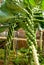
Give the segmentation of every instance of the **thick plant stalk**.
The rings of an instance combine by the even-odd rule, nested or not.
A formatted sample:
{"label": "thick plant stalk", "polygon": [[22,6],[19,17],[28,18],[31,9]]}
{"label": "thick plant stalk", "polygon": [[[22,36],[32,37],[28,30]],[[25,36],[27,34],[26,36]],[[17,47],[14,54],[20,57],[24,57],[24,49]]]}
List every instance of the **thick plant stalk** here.
{"label": "thick plant stalk", "polygon": [[[34,16],[33,17],[33,21],[35,19],[34,23],[35,22],[38,20],[37,24],[38,22],[38,26],[37,26],[40,32],[40,50],[42,53],[42,29],[40,25],[39,20],[42,22],[43,18],[42,16],[42,12],[39,6],[37,6],[38,10],[36,8],[36,12],[35,10],[33,14]],[[39,8],[38,9],[38,7],[39,7]]]}
{"label": "thick plant stalk", "polygon": [[43,32],[41,30],[40,35],[40,51],[42,51],[42,38]]}
{"label": "thick plant stalk", "polygon": [[[33,22],[28,20],[29,21],[27,21],[21,24],[24,24],[23,27],[26,33],[26,35],[28,42],[29,48],[31,45],[32,49],[32,55],[33,55],[36,55],[35,56],[35,59],[34,56],[33,57],[34,63],[36,64],[34,65],[39,65],[39,60],[38,59],[37,52],[35,52],[33,51],[37,49],[35,48],[36,46],[36,36],[34,31],[34,27]],[[32,65],[31,61],[32,62],[30,59],[29,65],[30,64],[31,65]],[[31,24],[31,27],[28,25]],[[32,57],[32,56],[30,58],[31,60]],[[34,48],[33,46],[34,44]],[[29,50],[29,52],[30,52],[30,51]],[[37,58],[37,59],[36,60],[36,58]]]}
{"label": "thick plant stalk", "polygon": [[15,25],[14,23],[12,24],[10,24],[8,35],[7,40],[7,42],[5,46],[5,54],[4,61],[4,65],[9,65],[9,57],[11,45],[12,37]]}
{"label": "thick plant stalk", "polygon": [[33,43],[32,48],[32,50],[34,62],[35,65],[40,65],[38,60],[37,51]]}

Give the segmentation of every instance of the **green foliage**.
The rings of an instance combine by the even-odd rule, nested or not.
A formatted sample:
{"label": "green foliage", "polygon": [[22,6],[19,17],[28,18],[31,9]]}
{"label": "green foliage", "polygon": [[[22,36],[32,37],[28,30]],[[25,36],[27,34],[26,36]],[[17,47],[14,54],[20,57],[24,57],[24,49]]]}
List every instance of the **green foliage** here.
{"label": "green foliage", "polygon": [[25,54],[24,56],[22,55],[20,56],[18,55],[13,62],[15,65],[27,65],[28,63],[28,57],[25,57]]}
{"label": "green foliage", "polygon": [[[0,26],[0,33],[4,31],[9,28],[9,27],[8,23],[7,25],[4,25]],[[6,28],[6,29],[5,30],[5,28]]]}
{"label": "green foliage", "polygon": [[39,57],[39,61],[41,65],[44,65],[44,57],[43,52],[40,52]]}
{"label": "green foliage", "polygon": [[44,0],[42,0],[41,4],[41,8],[44,12]]}
{"label": "green foliage", "polygon": [[[31,46],[32,47],[34,46],[34,48],[31,49],[31,51],[32,53],[31,54],[35,55],[35,57],[33,57],[35,63],[35,65],[38,65],[40,63],[35,61],[35,58],[37,58],[37,61],[38,61],[37,53],[36,52],[34,52],[34,50],[37,50],[35,48],[36,47],[36,36],[35,36],[35,31],[34,30],[35,29],[34,26],[37,20],[37,23],[39,23],[39,22],[44,22],[43,18],[38,13],[36,14],[35,11],[36,10],[37,12],[41,11],[40,6],[37,5],[37,3],[34,0],[24,0],[24,1],[23,0],[21,1],[21,0],[18,1],[18,0],[5,0],[5,4],[1,6],[0,10],[1,9],[2,12],[1,11],[2,15],[0,14],[0,23],[7,23],[8,24],[9,23],[10,26],[9,26],[9,32],[8,31],[7,44],[6,44],[6,48],[5,48],[5,65],[8,65],[8,61],[9,61],[8,55],[9,56],[9,53],[10,53],[10,47],[11,47],[12,35],[13,35],[13,31],[14,31],[14,24],[16,24],[16,21],[17,21],[17,23],[19,23],[19,24],[25,31],[26,32],[26,36],[28,41],[27,42],[28,42],[28,45],[29,47]],[[19,62],[22,62],[21,64],[24,63],[21,61],[23,59],[26,62],[27,60],[25,60],[24,58],[22,58],[22,56],[19,58],[19,56],[18,57],[17,56],[15,61],[18,64]],[[29,61],[32,62],[32,57],[31,56]],[[35,6],[37,6],[37,8],[35,10],[33,8],[35,8]],[[34,16],[34,13],[35,13],[35,16]],[[19,20],[20,22],[18,22]],[[22,51],[23,53],[24,51]],[[35,53],[36,53],[36,56]],[[44,1],[42,0],[42,1]],[[5,13],[3,14],[3,13]],[[30,64],[31,65],[31,63]],[[38,2],[38,1],[37,1]],[[37,14],[38,14],[38,15]],[[39,15],[39,16],[38,16]],[[12,25],[13,24],[13,25]],[[21,24],[21,25],[20,25]],[[33,52],[32,52],[33,51]]]}
{"label": "green foliage", "polygon": [[[9,57],[11,61],[15,59],[15,52],[12,50],[10,50],[10,54]],[[5,50],[4,49],[0,49],[0,61],[1,59],[4,60],[4,56]]]}
{"label": "green foliage", "polygon": [[0,49],[0,59],[3,59],[4,61],[4,50],[2,49]]}

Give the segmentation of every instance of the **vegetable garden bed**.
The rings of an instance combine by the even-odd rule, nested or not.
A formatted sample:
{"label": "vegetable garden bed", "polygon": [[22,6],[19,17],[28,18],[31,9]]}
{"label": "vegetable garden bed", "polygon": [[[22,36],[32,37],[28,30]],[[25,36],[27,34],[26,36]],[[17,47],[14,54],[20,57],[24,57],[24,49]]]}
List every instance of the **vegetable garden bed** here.
{"label": "vegetable garden bed", "polygon": [[[10,59],[9,65],[17,65],[17,64],[22,63],[19,65],[24,65],[22,64],[24,63],[22,62],[26,62],[26,64],[24,64],[25,65],[27,65],[28,61],[26,57],[26,59],[23,58],[23,54],[21,54],[18,50],[18,53],[17,58],[15,53],[12,49],[10,52],[10,57],[9,55]],[[0,49],[0,65],[4,65],[4,49]],[[44,55],[43,58],[41,54],[40,59],[40,61],[41,65],[44,65]],[[23,49],[22,52],[24,53]],[[24,55],[24,57],[25,57],[25,56]],[[15,64],[15,63],[16,63],[16,64]]]}
{"label": "vegetable garden bed", "polygon": [[[4,65],[4,60],[0,60],[0,65]],[[10,60],[9,65],[14,65]]]}

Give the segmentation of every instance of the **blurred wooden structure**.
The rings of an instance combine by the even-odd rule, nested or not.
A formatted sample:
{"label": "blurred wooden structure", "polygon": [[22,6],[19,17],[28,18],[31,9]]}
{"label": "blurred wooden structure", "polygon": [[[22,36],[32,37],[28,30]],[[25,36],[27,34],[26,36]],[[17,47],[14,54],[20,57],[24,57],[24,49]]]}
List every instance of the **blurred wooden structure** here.
{"label": "blurred wooden structure", "polygon": [[3,0],[0,0],[0,4],[2,1]]}
{"label": "blurred wooden structure", "polygon": [[42,49],[44,53],[44,29],[40,30],[42,31],[37,31],[36,37],[37,41],[38,47],[40,47],[41,51]]}
{"label": "blurred wooden structure", "polygon": [[[14,44],[13,42],[13,48],[16,48],[19,49],[23,47],[27,48],[28,47],[27,44],[27,40],[25,36],[25,32],[21,27],[19,30],[15,32],[13,40]],[[40,43],[42,42],[42,47],[44,51],[44,30],[40,31],[37,31],[36,37],[37,41],[38,47],[40,47]],[[3,41],[0,45],[0,47],[6,44],[3,42],[8,38],[6,36],[2,36],[2,38],[0,35],[0,40],[4,40]],[[40,32],[41,33],[42,31],[42,38],[40,38],[41,36]],[[6,32],[6,34],[7,34],[7,33]],[[15,46],[16,46],[17,47],[15,47]]]}
{"label": "blurred wooden structure", "polygon": [[[13,48],[19,49],[23,47],[25,48],[29,47],[27,45],[27,40],[25,36],[25,32],[21,27],[19,30],[14,32],[14,38],[12,38],[13,40]],[[6,41],[5,40],[7,39],[7,30],[4,34],[4,32],[0,34],[0,40],[2,40],[1,45],[0,43],[0,48],[4,46],[2,45],[5,45]],[[3,35],[2,36],[2,34],[3,34]],[[4,40],[4,41],[3,42],[3,40]],[[5,41],[5,44],[4,42]]]}

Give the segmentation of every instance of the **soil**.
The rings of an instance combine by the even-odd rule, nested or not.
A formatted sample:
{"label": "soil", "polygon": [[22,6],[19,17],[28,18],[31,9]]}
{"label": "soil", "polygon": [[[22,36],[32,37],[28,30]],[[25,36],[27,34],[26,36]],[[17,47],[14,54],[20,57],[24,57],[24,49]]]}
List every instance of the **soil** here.
{"label": "soil", "polygon": [[[0,65],[4,65],[4,61],[2,60],[0,60]],[[9,64],[10,65],[14,65],[11,61]]]}

